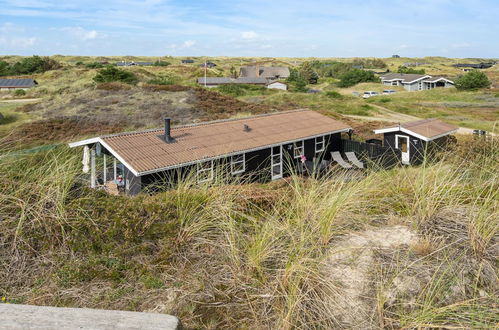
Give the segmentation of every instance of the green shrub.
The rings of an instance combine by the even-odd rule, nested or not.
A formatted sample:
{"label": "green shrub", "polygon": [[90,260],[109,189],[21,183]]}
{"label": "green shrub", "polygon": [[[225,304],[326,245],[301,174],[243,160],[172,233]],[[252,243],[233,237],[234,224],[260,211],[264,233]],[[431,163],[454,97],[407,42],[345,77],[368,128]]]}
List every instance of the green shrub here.
{"label": "green shrub", "polygon": [[148,81],[148,84],[159,85],[172,85],[177,84],[180,79],[178,77],[170,75],[162,75],[160,76],[155,78]]}
{"label": "green shrub", "polygon": [[339,87],[349,87],[357,84],[363,82],[378,82],[379,78],[376,77],[373,72],[359,69],[352,69],[340,77],[340,81],[338,84]]}
{"label": "green shrub", "polygon": [[397,71],[398,73],[415,74],[425,74],[425,70],[423,69],[415,69],[404,66],[399,66],[398,70]]}
{"label": "green shrub", "polygon": [[104,66],[104,64],[97,62],[91,62],[93,63],[89,63],[85,64],[85,67],[88,68],[94,68],[92,69],[99,68],[103,68]]}
{"label": "green shrub", "polygon": [[335,91],[329,91],[325,93],[326,96],[330,98],[339,99],[343,98],[343,97],[339,92]]}
{"label": "green shrub", "polygon": [[131,72],[123,70],[111,65],[109,65],[104,68],[98,71],[97,75],[92,79],[96,82],[101,83],[112,82],[116,81],[123,82],[129,84],[134,84],[138,82],[138,78]]}
{"label": "green shrub", "polygon": [[391,102],[391,99],[389,98],[380,98],[378,99],[374,99],[377,100],[378,102],[385,103]]}
{"label": "green shrub", "polygon": [[482,72],[478,70],[472,70],[456,79],[455,84],[456,88],[460,90],[473,90],[481,88],[486,88],[490,87],[491,83],[487,76]]}
{"label": "green shrub", "polygon": [[26,95],[26,91],[23,89],[17,89],[14,91],[14,95],[17,96],[22,96]]}
{"label": "green shrub", "polygon": [[218,87],[218,90],[223,93],[229,95],[237,97],[237,96],[241,96],[245,94],[245,91],[243,87],[242,89],[242,86],[234,84],[225,84],[227,85],[222,85]]}
{"label": "green shrub", "polygon": [[169,66],[171,63],[170,62],[158,60],[159,61],[156,61],[152,64],[155,66],[163,66],[161,67]]}

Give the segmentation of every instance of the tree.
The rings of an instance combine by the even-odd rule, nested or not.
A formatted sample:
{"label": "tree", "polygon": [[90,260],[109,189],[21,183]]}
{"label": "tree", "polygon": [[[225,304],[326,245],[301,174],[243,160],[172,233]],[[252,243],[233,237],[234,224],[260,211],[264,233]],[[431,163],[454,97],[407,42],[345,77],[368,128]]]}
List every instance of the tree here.
{"label": "tree", "polygon": [[97,75],[92,79],[99,83],[112,82],[116,81],[123,82],[129,84],[135,84],[138,80],[136,76],[131,72],[123,70],[109,64],[108,66],[98,71]]}
{"label": "tree", "polygon": [[364,70],[356,69],[352,69],[340,77],[340,81],[338,84],[339,87],[349,87],[362,82],[376,82],[380,80],[375,76],[373,72]]}
{"label": "tree", "polygon": [[482,72],[478,70],[472,70],[463,75],[456,79],[455,84],[456,88],[460,90],[472,90],[482,88],[486,88],[490,87],[491,83],[487,76]]}
{"label": "tree", "polygon": [[231,66],[230,71],[230,75],[232,78],[236,78],[238,77],[238,73],[235,67],[233,66]]}
{"label": "tree", "polygon": [[312,66],[310,62],[307,62],[303,63],[299,70],[299,74],[301,78],[302,78],[306,81],[311,84],[316,84],[319,78],[318,74],[314,71]]}
{"label": "tree", "polygon": [[0,76],[2,76],[9,75],[11,71],[11,68],[9,63],[4,61],[0,61]]}
{"label": "tree", "polygon": [[53,70],[61,68],[60,63],[55,60],[48,57],[42,57],[35,55],[33,56],[24,58],[11,66],[11,74],[26,74],[41,73],[46,71]]}

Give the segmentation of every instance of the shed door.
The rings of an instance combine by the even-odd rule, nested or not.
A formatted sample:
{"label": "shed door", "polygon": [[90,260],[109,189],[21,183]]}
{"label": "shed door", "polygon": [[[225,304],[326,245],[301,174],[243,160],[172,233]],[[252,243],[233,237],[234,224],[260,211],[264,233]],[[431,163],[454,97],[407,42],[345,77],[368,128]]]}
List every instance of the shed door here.
{"label": "shed door", "polygon": [[402,163],[405,164],[409,164],[410,162],[409,137],[400,135],[396,135],[395,137],[396,141],[396,145],[395,147],[400,150],[401,150]]}
{"label": "shed door", "polygon": [[282,146],[271,147],[271,176],[272,180],[274,180],[282,178]]}

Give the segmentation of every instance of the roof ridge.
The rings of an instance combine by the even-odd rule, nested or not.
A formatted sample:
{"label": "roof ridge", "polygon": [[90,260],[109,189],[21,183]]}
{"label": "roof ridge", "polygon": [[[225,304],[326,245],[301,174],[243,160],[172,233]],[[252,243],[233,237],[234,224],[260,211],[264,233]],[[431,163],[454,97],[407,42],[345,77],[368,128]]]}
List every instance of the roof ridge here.
{"label": "roof ridge", "polygon": [[[280,111],[269,113],[261,114],[247,117],[239,118],[232,118],[216,120],[198,123],[188,124],[177,126],[172,126],[172,130],[175,129],[179,129],[193,127],[199,127],[214,124],[226,122],[231,122],[240,120],[244,120],[253,119],[271,116],[296,112],[313,111],[308,109],[296,109],[292,110],[284,111]],[[123,132],[101,136],[100,138],[109,138],[118,136],[139,134],[152,132],[157,131],[162,131],[164,128],[153,128],[151,129],[136,131]]]}

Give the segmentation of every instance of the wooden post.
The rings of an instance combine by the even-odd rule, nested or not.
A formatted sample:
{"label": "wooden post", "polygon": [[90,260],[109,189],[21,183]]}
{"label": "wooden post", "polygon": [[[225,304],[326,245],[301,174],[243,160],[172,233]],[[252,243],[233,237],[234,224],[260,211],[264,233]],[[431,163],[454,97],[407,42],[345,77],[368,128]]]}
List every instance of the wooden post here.
{"label": "wooden post", "polygon": [[116,158],[113,157],[113,180],[116,181],[117,177],[117,165]]}
{"label": "wooden post", "polygon": [[106,159],[106,155],[104,152],[103,157],[103,179],[104,185],[106,184],[107,180],[107,172]]}
{"label": "wooden post", "polygon": [[95,156],[96,158],[95,150],[93,147],[91,150],[91,176],[90,180],[91,180],[90,184],[91,188],[95,188],[96,184],[96,163]]}

